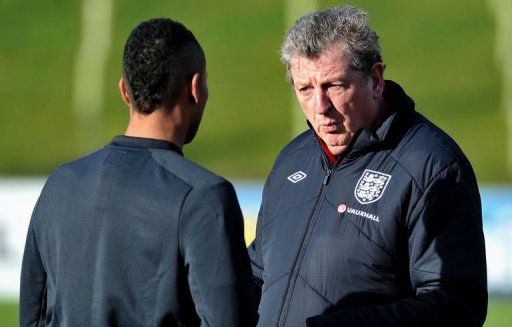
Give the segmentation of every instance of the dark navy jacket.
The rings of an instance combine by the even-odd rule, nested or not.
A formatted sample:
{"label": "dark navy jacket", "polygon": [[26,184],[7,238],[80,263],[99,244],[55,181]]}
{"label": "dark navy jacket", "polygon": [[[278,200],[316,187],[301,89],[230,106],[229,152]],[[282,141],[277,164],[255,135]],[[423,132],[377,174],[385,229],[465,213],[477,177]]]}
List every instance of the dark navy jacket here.
{"label": "dark navy jacket", "polygon": [[230,183],[184,158],[178,148],[166,141],[118,136],[103,149],[59,168],[48,178],[30,222],[21,275],[20,326],[252,326],[255,320],[249,261],[243,238],[243,220],[235,193]]}
{"label": "dark navy jacket", "polygon": [[317,141],[313,131],[304,132],[281,151],[266,182],[257,227],[256,238],[249,248],[255,283],[261,287],[261,300],[259,306],[259,326],[330,326],[475,326],[484,324],[487,309],[486,264],[479,192],[470,163],[452,139],[414,110],[414,103],[397,84],[386,80],[385,99],[392,109],[392,113],[375,132],[362,131],[354,138],[349,150],[332,167]]}

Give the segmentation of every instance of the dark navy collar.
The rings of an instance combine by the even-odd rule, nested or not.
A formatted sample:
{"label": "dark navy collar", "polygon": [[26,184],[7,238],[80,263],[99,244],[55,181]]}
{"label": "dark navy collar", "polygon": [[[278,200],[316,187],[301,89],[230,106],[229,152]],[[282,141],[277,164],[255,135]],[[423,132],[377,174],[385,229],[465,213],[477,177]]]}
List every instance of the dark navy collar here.
{"label": "dark navy collar", "polygon": [[347,159],[351,159],[356,158],[365,153],[380,148],[392,145],[400,140],[407,127],[407,122],[415,111],[415,106],[414,102],[404,91],[399,84],[386,79],[385,83],[383,96],[389,111],[388,115],[377,129],[372,131],[368,130],[360,130],[354,137],[350,149],[347,153]]}
{"label": "dark navy collar", "polygon": [[113,138],[109,145],[113,146],[126,147],[132,147],[144,149],[155,149],[170,150],[178,153],[183,156],[182,150],[178,146],[173,143],[169,141],[158,139],[147,138],[126,136],[124,135],[118,135]]}

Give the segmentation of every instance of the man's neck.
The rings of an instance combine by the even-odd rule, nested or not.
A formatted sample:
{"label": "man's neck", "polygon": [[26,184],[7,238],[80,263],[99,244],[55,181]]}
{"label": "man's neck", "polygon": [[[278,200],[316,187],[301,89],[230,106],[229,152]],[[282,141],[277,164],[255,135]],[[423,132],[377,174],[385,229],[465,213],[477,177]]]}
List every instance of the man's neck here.
{"label": "man's neck", "polygon": [[143,115],[131,109],[129,124],[125,132],[126,137],[127,136],[157,139],[169,141],[182,149],[185,142],[185,137],[186,133],[182,131],[182,128],[174,121],[171,114],[163,110],[158,109],[148,115]]}

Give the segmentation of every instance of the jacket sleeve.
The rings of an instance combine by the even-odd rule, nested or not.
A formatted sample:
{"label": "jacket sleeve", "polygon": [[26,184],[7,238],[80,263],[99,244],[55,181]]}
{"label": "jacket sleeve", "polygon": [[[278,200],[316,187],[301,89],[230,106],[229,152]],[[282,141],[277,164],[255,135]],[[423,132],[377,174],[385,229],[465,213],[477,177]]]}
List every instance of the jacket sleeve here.
{"label": "jacket sleeve", "polygon": [[308,318],[307,323],[309,327],[324,326],[481,326],[485,320],[487,308],[486,259],[482,224],[480,199],[475,177],[468,162],[453,164],[444,169],[434,177],[415,206],[407,220],[410,282],[415,296],[394,303],[364,307],[346,308],[327,314]]}
{"label": "jacket sleeve", "polygon": [[20,284],[20,292],[19,315],[20,326],[44,326],[46,313],[46,281],[47,275],[43,265],[38,247],[34,228],[38,205],[36,204],[31,220],[28,231],[22,264]]}
{"label": "jacket sleeve", "polygon": [[263,265],[262,254],[260,249],[261,229],[261,223],[259,217],[258,219],[256,229],[256,237],[251,243],[248,248],[251,263],[252,273],[252,282],[254,294],[255,302],[256,306],[258,306],[261,299],[262,288],[263,284],[263,280],[262,276],[263,272]]}
{"label": "jacket sleeve", "polygon": [[256,233],[255,238],[248,247],[248,251],[251,263],[252,273],[253,286],[255,298],[256,305],[258,306],[261,299],[262,290],[263,282],[263,275],[264,267],[261,249],[261,232],[266,204],[266,196],[268,189],[268,185],[270,180],[270,176],[266,183],[263,191],[262,200],[258,216],[256,228]]}
{"label": "jacket sleeve", "polygon": [[232,186],[227,181],[215,185],[206,190],[192,190],[185,199],[180,219],[180,248],[188,274],[188,281],[191,294],[202,326],[252,326],[256,324],[256,312],[253,299],[249,260],[245,246],[243,230],[243,219],[236,195]]}

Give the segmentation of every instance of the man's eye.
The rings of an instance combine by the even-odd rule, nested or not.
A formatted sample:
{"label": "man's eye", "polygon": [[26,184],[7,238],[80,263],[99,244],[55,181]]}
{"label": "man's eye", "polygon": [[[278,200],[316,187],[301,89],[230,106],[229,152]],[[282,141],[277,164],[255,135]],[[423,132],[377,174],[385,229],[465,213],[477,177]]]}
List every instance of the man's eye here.
{"label": "man's eye", "polygon": [[333,92],[341,92],[345,90],[345,87],[342,85],[337,84],[333,84],[329,86],[329,90]]}
{"label": "man's eye", "polygon": [[312,88],[310,87],[303,87],[299,89],[299,92],[303,95],[307,95],[311,93]]}

